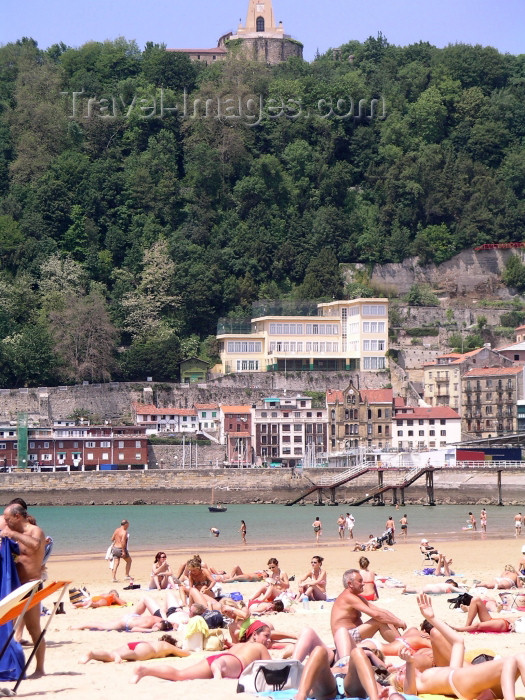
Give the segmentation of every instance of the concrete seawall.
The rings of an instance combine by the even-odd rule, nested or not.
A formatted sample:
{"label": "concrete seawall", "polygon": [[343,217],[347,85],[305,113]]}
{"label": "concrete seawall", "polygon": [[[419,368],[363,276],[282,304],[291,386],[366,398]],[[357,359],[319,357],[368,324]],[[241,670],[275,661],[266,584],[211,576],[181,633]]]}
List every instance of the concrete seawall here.
{"label": "concrete seawall", "polygon": [[[306,470],[299,477],[284,469],[219,469],[157,470],[122,472],[23,473],[0,474],[0,497],[5,504],[15,496],[22,496],[32,505],[143,504],[189,504],[210,503],[211,489],[215,486],[216,498],[227,504],[244,503],[286,503],[298,497],[320,478],[325,476],[336,477],[340,470],[320,469]],[[435,470],[434,475],[434,496],[437,503],[476,504],[498,503],[497,474],[493,471],[473,470]],[[505,471],[502,477],[502,494],[504,505],[525,503],[525,473],[520,471]],[[377,473],[368,473],[336,490],[336,502],[349,504],[377,486]],[[425,479],[423,478],[405,490],[405,503],[427,503]],[[403,477],[403,471],[390,472],[384,471],[384,484],[398,483]],[[392,504],[392,491],[385,493],[385,504]],[[317,493],[306,498],[306,502],[317,503]],[[328,503],[329,493],[324,490],[324,502]]]}

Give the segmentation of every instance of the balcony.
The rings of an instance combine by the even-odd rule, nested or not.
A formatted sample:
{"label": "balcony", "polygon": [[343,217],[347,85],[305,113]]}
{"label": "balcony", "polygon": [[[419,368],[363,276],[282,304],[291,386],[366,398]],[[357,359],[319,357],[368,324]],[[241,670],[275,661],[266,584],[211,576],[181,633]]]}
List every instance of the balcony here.
{"label": "balcony", "polygon": [[446,377],[437,376],[435,379],[436,383],[441,384],[445,383],[447,384],[449,383],[449,379],[450,378]]}

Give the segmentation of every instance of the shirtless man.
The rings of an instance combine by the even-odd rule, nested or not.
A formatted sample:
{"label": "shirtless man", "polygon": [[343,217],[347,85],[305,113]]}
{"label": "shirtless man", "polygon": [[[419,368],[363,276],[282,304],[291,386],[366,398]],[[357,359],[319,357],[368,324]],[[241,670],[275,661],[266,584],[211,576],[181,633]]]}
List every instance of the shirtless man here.
{"label": "shirtless man", "polygon": [[523,575],[525,572],[525,545],[523,545],[521,549],[521,557],[518,564],[517,569],[519,573]]}
{"label": "shirtless man", "polygon": [[120,522],[121,523],[120,527],[115,530],[112,536],[111,543],[112,541],[112,555],[115,560],[113,572],[113,582],[117,582],[116,575],[120,562],[121,557],[126,563],[126,568],[125,575],[127,579],[129,577],[132,560],[128,551],[128,543],[129,535],[128,531],[129,525],[129,521],[125,519]]}
{"label": "shirtless man", "polygon": [[515,536],[521,535],[522,525],[523,518],[521,512],[518,512],[514,517]]}
{"label": "shirtless man", "polygon": [[402,518],[399,521],[404,539],[406,540],[407,538],[408,526],[408,521],[407,514],[404,514]]}
{"label": "shirtless man", "polygon": [[394,519],[390,515],[386,522],[385,526],[385,530],[391,529],[392,533],[392,538],[391,536],[392,544],[395,544],[395,524]]}
{"label": "shirtless man", "polygon": [[[45,548],[45,536],[43,530],[36,525],[31,524],[28,520],[27,510],[20,505],[15,503],[6,507],[3,514],[4,523],[0,535],[8,538],[17,543],[19,547],[19,554],[16,561],[16,567],[21,584],[32,581],[39,581],[41,577],[42,565]],[[35,645],[41,634],[40,619],[40,605],[36,605],[24,614],[24,623]],[[44,676],[45,640],[43,637],[36,652],[36,670],[32,677],[39,677]]]}
{"label": "shirtless man", "polygon": [[[355,643],[359,643],[363,639],[372,637],[378,631],[386,641],[393,642],[399,635],[398,629],[406,629],[406,623],[391,613],[367,601],[362,595],[364,586],[363,578],[357,569],[348,569],[343,576],[343,585],[345,590],[338,596],[332,608],[331,617],[331,629],[339,657],[349,656],[352,646],[350,635]],[[370,619],[363,622],[362,613],[369,615]]]}

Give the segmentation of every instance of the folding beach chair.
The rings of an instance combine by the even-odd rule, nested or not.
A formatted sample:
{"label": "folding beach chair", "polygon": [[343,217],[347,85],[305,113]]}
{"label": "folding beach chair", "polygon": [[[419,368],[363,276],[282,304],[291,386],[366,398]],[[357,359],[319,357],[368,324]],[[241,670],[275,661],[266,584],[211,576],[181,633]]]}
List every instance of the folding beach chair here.
{"label": "folding beach chair", "polygon": [[[4,625],[18,617],[19,621],[13,629],[0,653],[0,659],[3,657],[25,613],[50,595],[59,591],[58,600],[54,603],[52,611],[27,660],[12,690],[7,688],[0,688],[0,695],[8,696],[15,694],[42,640],[71,581],[48,582],[41,590],[37,590],[42,581],[25,583],[0,601],[0,626]],[[23,598],[29,594],[28,598]]]}

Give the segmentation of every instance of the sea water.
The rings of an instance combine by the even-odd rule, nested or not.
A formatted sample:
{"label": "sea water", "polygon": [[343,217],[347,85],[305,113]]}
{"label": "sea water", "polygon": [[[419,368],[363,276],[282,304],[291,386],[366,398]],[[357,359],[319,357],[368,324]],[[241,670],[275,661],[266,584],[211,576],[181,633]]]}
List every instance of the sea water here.
{"label": "sea water", "polygon": [[[353,508],[345,505],[336,507],[267,505],[244,505],[228,505],[227,512],[211,514],[206,506],[191,505],[157,506],[79,506],[33,507],[29,509],[45,532],[54,538],[54,554],[101,554],[109,547],[112,534],[124,517],[130,521],[130,552],[144,552],[192,550],[196,553],[205,548],[215,547],[219,549],[242,545],[240,532],[241,520],[245,520],[247,527],[247,544],[252,547],[268,547],[291,544],[316,547],[312,523],[317,515],[323,523],[322,543],[335,543],[338,538],[337,518],[341,513],[352,512],[356,520],[354,539],[366,542],[369,534],[380,535],[384,532],[387,518],[391,515],[396,523],[396,536],[400,538],[399,520],[405,512],[408,517],[408,534],[411,539],[425,537],[432,541],[447,539],[469,540],[481,538],[479,519],[481,506],[458,505],[420,506],[402,506],[398,509],[390,505],[384,507],[364,506]],[[514,537],[514,516],[520,507],[512,506],[487,506],[488,520],[486,538]],[[477,520],[478,532],[466,529],[469,509],[473,512]],[[220,535],[217,539],[209,533],[212,526],[219,529]]]}

